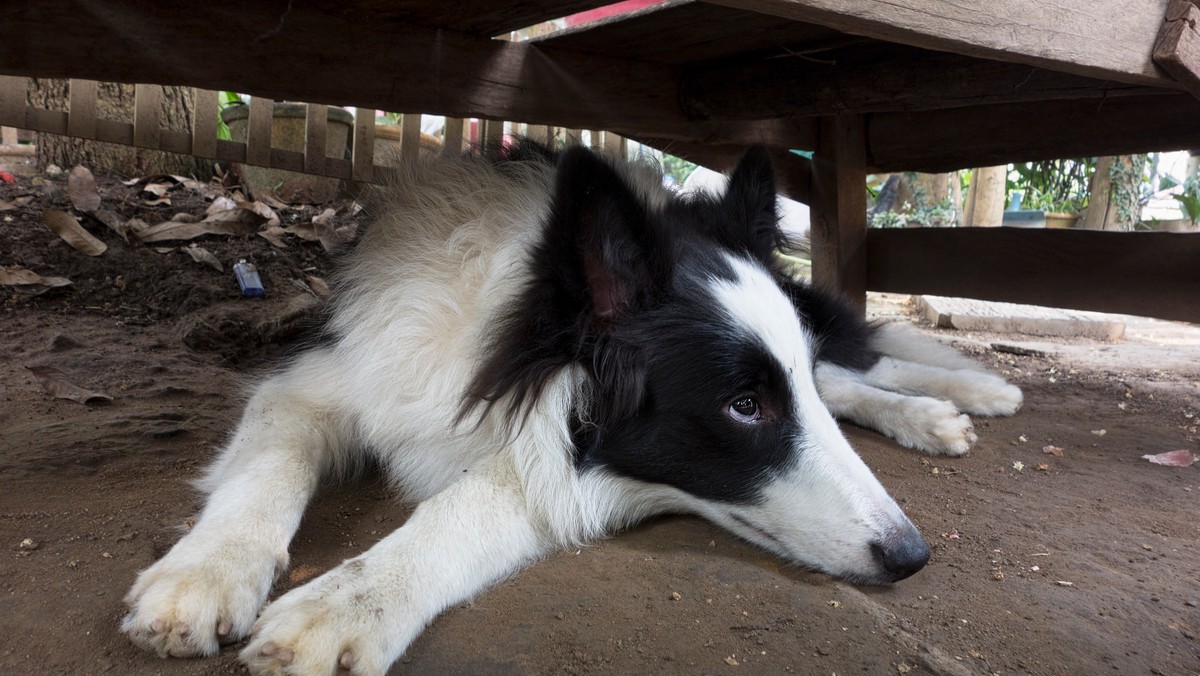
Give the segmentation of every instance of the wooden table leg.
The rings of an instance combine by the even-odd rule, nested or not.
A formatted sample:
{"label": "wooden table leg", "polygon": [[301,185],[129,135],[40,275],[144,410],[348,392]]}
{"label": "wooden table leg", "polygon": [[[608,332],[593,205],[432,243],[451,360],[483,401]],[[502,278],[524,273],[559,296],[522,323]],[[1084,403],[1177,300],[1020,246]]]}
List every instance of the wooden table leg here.
{"label": "wooden table leg", "polygon": [[860,114],[822,118],[820,126],[819,147],[814,157],[811,194],[811,235],[814,284],[823,288],[840,291],[865,312],[866,292],[866,232],[867,228],[866,177],[866,141],[864,120]]}

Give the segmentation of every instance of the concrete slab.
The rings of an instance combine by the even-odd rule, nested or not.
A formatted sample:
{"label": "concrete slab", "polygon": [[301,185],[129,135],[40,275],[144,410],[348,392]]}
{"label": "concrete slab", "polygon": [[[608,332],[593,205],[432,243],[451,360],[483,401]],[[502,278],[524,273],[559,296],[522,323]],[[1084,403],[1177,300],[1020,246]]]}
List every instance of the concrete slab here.
{"label": "concrete slab", "polygon": [[1017,333],[1036,336],[1075,337],[1114,341],[1123,339],[1126,324],[1120,318],[1098,313],[968,299],[924,295],[913,298],[918,309],[934,326],[969,331],[983,331],[999,333]]}

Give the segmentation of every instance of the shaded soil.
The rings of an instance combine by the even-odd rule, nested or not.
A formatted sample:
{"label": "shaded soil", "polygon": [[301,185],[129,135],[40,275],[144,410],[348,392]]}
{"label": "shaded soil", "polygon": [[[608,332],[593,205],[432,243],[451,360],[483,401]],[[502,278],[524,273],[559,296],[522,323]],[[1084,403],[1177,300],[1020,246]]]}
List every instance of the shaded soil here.
{"label": "shaded soil", "polygon": [[[968,458],[928,459],[869,432],[847,427],[849,438],[930,541],[934,556],[925,571],[890,588],[862,588],[791,568],[697,519],[663,518],[595,546],[558,554],[436,621],[393,672],[418,674],[645,673],[881,673],[1196,674],[1200,665],[1200,465],[1179,469],[1151,465],[1139,456],[1183,448],[1198,452],[1200,329],[1174,324],[1171,345],[1133,336],[1125,346],[1068,341],[1036,344],[1042,356],[1019,356],[992,350],[994,342],[1021,343],[1020,336],[938,336],[958,342],[1025,388],[1027,406],[1014,418],[975,421],[981,440]],[[309,275],[323,276],[330,260],[319,244],[292,239],[280,250],[258,237],[207,237],[200,241],[227,266],[224,274],[198,264],[185,254],[129,245],[86,216],[80,220],[111,248],[93,259],[70,249],[40,223],[43,208],[67,208],[60,183],[37,185],[0,186],[0,200],[33,194],[30,204],[0,212],[0,264],[73,279],[72,287],[32,298],[0,286],[0,673],[240,673],[232,647],[210,660],[161,660],[136,649],[117,632],[124,594],[139,571],[167,551],[200,502],[189,486],[239,415],[243,385],[293,338],[316,302],[302,286]],[[319,495],[293,544],[293,569],[277,583],[276,595],[362,550],[402,523],[407,513],[376,477],[369,478]],[[180,195],[152,221],[132,190],[114,181],[100,182],[106,206],[153,223],[181,210],[204,211],[203,197]],[[51,398],[25,366],[55,365],[82,387],[113,396],[107,405]],[[267,300],[242,300],[229,268],[239,258],[252,259],[263,274]],[[885,298],[875,311],[904,318],[905,306]],[[1170,368],[1155,362],[1159,348],[1172,351]],[[1061,457],[1042,453],[1049,444],[1063,449]],[[314,211],[280,214],[310,220]]]}

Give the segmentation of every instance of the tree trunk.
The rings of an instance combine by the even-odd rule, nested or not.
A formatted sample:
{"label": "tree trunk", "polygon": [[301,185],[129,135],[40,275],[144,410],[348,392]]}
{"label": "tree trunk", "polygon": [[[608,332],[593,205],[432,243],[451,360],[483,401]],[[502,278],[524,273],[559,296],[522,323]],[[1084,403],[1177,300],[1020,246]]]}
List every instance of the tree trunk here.
{"label": "tree trunk", "polygon": [[1007,165],[973,169],[972,178],[967,197],[963,225],[970,227],[996,227],[1002,225],[1005,206],[1005,197],[1008,169]]}
{"label": "tree trunk", "polygon": [[1086,229],[1124,231],[1132,231],[1139,218],[1137,187],[1140,181],[1140,172],[1135,172],[1135,156],[1131,155],[1098,157],[1089,190],[1089,204],[1085,211],[1081,226]]}
{"label": "tree trunk", "polygon": [[[76,164],[82,164],[97,172],[111,172],[131,177],[158,174],[193,175],[205,179],[211,172],[211,162],[189,156],[80,139],[52,134],[38,133],[36,139],[38,168],[43,169],[51,163],[68,170]],[[134,111],[134,85],[101,82],[98,87],[97,118],[132,122]],[[190,132],[193,117],[193,94],[190,88],[164,86],[160,119],[169,129]],[[28,97],[32,105],[52,110],[68,110],[69,85],[67,79],[32,79]]]}

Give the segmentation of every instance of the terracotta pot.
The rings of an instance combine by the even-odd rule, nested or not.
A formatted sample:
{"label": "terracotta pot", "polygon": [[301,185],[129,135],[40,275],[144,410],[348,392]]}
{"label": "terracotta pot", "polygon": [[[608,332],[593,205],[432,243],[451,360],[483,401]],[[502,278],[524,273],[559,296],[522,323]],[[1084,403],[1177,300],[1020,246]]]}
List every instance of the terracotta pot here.
{"label": "terracotta pot", "polygon": [[1057,212],[1045,212],[1045,227],[1050,228],[1073,228],[1081,216],[1078,214],[1073,214]]}

